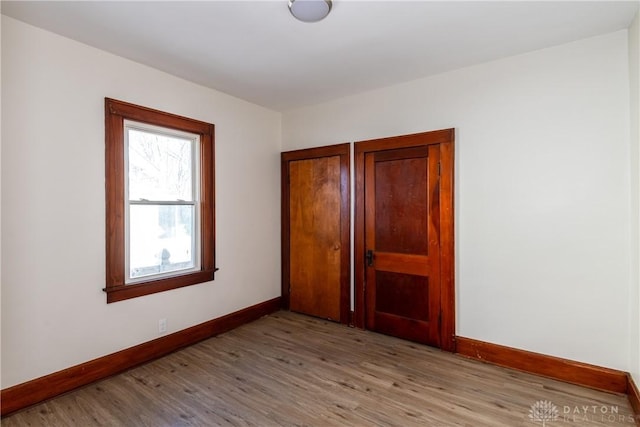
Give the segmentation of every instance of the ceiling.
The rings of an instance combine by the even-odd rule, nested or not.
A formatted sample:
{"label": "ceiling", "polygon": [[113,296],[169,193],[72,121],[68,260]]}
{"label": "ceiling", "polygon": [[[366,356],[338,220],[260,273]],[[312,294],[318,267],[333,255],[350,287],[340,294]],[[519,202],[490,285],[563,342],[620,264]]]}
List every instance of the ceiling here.
{"label": "ceiling", "polygon": [[627,28],[638,9],[638,1],[496,2],[472,1],[380,1],[334,0],[331,15],[318,23],[301,23],[289,14],[286,0],[242,1],[70,1],[2,1],[0,8],[3,14],[223,92],[278,111],[284,111],[504,57]]}

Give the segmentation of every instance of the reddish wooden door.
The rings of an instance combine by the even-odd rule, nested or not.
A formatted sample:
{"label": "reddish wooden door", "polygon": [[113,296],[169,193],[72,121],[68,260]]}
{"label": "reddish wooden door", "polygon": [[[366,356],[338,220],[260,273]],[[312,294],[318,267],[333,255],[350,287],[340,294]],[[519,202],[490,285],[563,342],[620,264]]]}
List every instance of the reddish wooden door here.
{"label": "reddish wooden door", "polygon": [[[368,329],[438,347],[449,348],[452,344],[453,333],[452,274],[452,221],[451,180],[452,165],[449,149],[427,132],[422,139],[415,135],[358,143],[356,150],[359,155],[360,167],[357,206],[361,229],[356,238],[364,240],[362,246],[356,248],[356,262],[363,262],[362,286],[364,309],[364,326]],[[442,159],[447,164],[444,191],[442,183],[443,174]],[[446,236],[442,236],[442,223],[444,217]],[[446,315],[446,329],[442,327],[443,315]],[[443,344],[443,330],[446,338]]]}
{"label": "reddish wooden door", "polygon": [[294,311],[319,317],[347,323],[349,316],[349,243],[349,182],[348,169],[349,145],[340,145],[282,153],[283,185],[283,294],[284,305]]}

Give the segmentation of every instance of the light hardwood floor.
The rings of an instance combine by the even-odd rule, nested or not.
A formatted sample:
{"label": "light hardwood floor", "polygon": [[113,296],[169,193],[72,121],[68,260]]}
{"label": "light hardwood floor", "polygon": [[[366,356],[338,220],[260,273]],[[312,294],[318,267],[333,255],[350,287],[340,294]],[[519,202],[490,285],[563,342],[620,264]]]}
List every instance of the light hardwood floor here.
{"label": "light hardwood floor", "polygon": [[542,426],[542,415],[536,420],[530,419],[530,408],[538,401],[549,401],[558,409],[558,419],[547,419],[546,426],[633,426],[632,412],[625,396],[601,392],[477,362],[421,345],[288,312],[280,312],[193,346],[163,358],[17,413],[2,420],[2,426],[264,426]]}

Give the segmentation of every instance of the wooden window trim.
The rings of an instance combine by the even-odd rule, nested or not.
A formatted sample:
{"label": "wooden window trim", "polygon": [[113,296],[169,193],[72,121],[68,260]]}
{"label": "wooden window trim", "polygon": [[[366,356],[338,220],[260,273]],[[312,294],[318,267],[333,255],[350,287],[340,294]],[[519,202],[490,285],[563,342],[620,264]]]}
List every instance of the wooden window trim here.
{"label": "wooden window trim", "polygon": [[[106,285],[107,303],[114,302],[214,280],[215,266],[215,154],[214,125],[188,118],[116,100],[105,98],[105,170],[106,218]],[[124,120],[131,120],[193,133],[200,135],[200,176],[201,254],[201,270],[195,272],[133,284],[125,285],[125,257],[124,142]]]}

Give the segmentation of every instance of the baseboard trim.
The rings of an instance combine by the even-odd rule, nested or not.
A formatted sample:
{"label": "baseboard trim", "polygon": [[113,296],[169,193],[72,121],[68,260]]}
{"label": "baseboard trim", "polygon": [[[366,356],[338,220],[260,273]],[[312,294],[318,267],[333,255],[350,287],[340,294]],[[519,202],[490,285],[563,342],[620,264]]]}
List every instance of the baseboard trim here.
{"label": "baseboard trim", "polygon": [[635,416],[636,425],[640,427],[640,392],[631,375],[627,373],[627,393],[629,401]]}
{"label": "baseboard trim", "polygon": [[497,365],[575,384],[605,391],[624,394],[628,393],[627,386],[628,381],[626,372],[611,369],[518,349],[462,337],[456,337],[456,352],[464,356]]}
{"label": "baseboard trim", "polygon": [[281,298],[278,297],[232,313],[157,339],[68,368],[0,391],[1,410],[0,414],[3,416],[72,390],[89,384],[161,357],[180,349],[206,339],[223,333],[277,311],[281,309]]}

